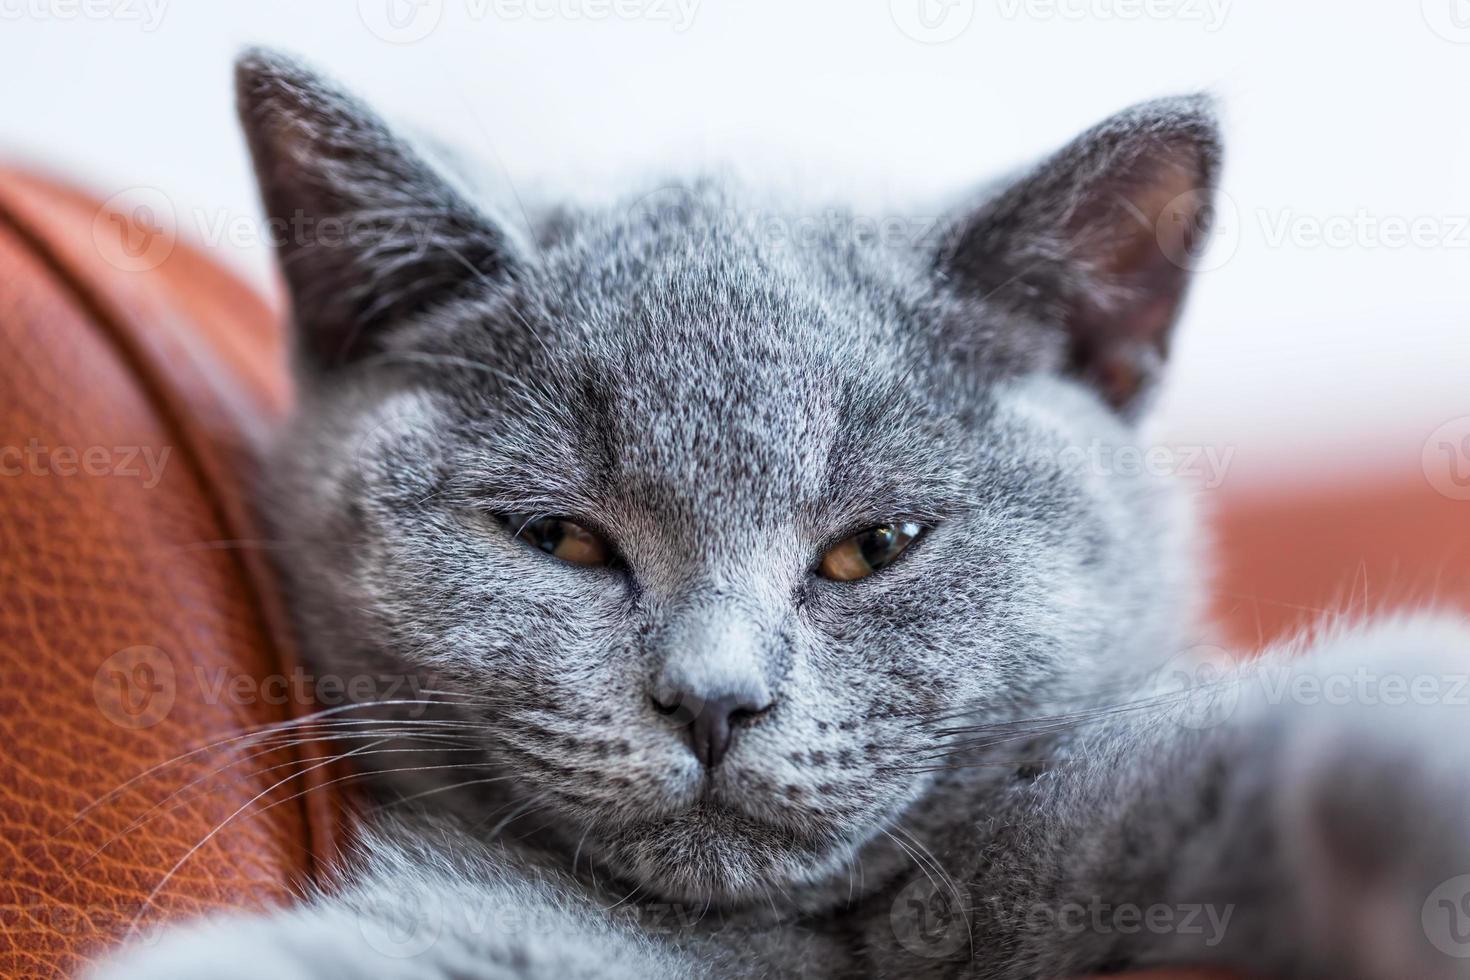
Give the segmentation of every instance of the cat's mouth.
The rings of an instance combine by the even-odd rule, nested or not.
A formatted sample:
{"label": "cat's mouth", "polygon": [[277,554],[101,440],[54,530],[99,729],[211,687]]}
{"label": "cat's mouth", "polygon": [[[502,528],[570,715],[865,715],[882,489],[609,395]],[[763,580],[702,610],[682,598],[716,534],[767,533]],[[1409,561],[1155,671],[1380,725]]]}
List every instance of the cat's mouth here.
{"label": "cat's mouth", "polygon": [[707,788],[698,801],[670,817],[626,824],[603,834],[598,844],[602,859],[621,875],[668,900],[736,905],[765,900],[772,886],[789,887],[817,881],[844,861],[857,844],[823,823],[792,820],[767,821],[718,801],[718,795]]}
{"label": "cat's mouth", "polygon": [[514,778],[510,794],[529,806],[541,806],[559,813],[549,832],[556,845],[660,900],[733,906],[766,902],[771,891],[801,889],[845,874],[856,852],[881,834],[899,806],[913,797],[915,786],[851,759],[793,752],[793,745],[769,730],[749,731],[735,753],[716,766],[703,765],[675,738],[656,740],[640,754],[613,734],[602,738],[611,749],[578,755],[576,739],[565,745],[571,764],[551,768],[535,750],[544,749],[548,728],[524,722],[523,726],[498,720],[495,771]]}

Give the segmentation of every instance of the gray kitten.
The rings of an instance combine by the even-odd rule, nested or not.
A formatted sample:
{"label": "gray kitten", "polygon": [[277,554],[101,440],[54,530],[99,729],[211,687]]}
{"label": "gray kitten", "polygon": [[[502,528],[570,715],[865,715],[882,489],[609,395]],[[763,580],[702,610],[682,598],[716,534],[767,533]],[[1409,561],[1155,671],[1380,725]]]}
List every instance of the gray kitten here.
{"label": "gray kitten", "polygon": [[711,182],[678,186],[608,209],[554,209],[507,223],[353,99],[281,56],[252,52],[239,63],[240,110],[293,299],[302,403],[271,464],[265,508],[314,673],[410,681],[324,719],[377,801],[345,888],[268,916],[204,922],[112,960],[98,977],[1050,977],[1192,963],[1287,976],[1460,977],[1462,895],[1447,880],[1470,870],[1467,716],[1446,697],[1432,704],[1302,694],[1352,671],[1449,681],[1470,631],[1436,619],[1333,632],[1212,675],[1194,670],[1201,573],[1184,492],[1168,480],[1077,463],[1079,448],[1136,445],[1136,416],[1161,370],[1207,220],[1221,152],[1209,103],[1192,97],[1141,104],[1095,127],[1030,172],[995,186],[922,238],[865,234],[857,219],[782,217],[808,231],[800,247],[774,241],[764,205]]}

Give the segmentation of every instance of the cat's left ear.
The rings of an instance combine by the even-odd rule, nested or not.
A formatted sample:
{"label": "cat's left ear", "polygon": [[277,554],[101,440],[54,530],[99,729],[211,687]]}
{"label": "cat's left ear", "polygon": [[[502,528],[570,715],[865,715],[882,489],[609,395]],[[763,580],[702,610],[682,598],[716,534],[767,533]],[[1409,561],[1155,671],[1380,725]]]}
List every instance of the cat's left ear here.
{"label": "cat's left ear", "polygon": [[287,56],[262,49],[244,53],[235,66],[238,109],[291,299],[299,365],[309,373],[322,373],[380,349],[387,329],[435,305],[505,281],[514,270],[513,250],[501,229],[463,196],[424,156],[363,105]]}
{"label": "cat's left ear", "polygon": [[1096,126],[952,225],[936,257],[937,270],[951,288],[1062,331],[1069,372],[1094,387],[1115,408],[1128,410],[1159,375],[1168,350],[1170,333],[1188,289],[1191,269],[1208,231],[1222,146],[1212,103],[1205,97],[1185,97],[1142,103]]}

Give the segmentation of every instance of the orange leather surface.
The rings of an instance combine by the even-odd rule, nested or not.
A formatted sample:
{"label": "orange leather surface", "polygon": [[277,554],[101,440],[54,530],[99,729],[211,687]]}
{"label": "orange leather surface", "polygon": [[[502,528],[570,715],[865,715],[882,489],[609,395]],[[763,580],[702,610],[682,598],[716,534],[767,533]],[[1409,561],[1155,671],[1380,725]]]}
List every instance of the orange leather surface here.
{"label": "orange leather surface", "polygon": [[330,822],[310,818],[300,782],[269,793],[275,780],[302,767],[288,751],[256,758],[240,743],[188,757],[134,782],[128,780],[193,748],[249,728],[281,721],[290,708],[217,687],[222,680],[288,671],[291,660],[257,549],[236,544],[257,538],[240,496],[252,440],[286,404],[275,318],[265,305],[199,255],[179,245],[159,268],[131,271],[108,263],[101,234],[123,228],[83,199],[14,173],[0,173],[0,746],[0,976],[66,976],[113,938],[163,918],[279,900],[316,872]]}

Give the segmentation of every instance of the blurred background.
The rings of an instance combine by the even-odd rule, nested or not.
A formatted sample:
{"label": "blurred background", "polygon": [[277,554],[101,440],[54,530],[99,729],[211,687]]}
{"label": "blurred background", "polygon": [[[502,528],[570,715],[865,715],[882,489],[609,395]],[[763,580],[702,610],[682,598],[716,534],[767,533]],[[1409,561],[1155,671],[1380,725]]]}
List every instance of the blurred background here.
{"label": "blurred background", "polygon": [[[1227,494],[1224,612],[1264,633],[1304,611],[1392,595],[1444,594],[1470,566],[1470,224],[1470,1],[1438,0],[1352,5],[1315,0],[758,0],[279,0],[0,0],[0,80],[9,96],[0,124],[3,159],[67,179],[124,208],[144,208],[269,291],[274,279],[230,94],[231,60],[244,45],[265,43],[297,52],[361,92],[385,112],[469,149],[525,193],[597,194],[692,169],[732,169],[757,182],[814,187],[826,198],[926,205],[1033,157],[1128,103],[1158,95],[1207,89],[1222,99],[1229,145],[1219,228],[1179,335],[1173,373],[1152,423],[1156,437],[1197,457],[1199,483]],[[1313,561],[1334,584],[1303,595],[1296,561]]]}

